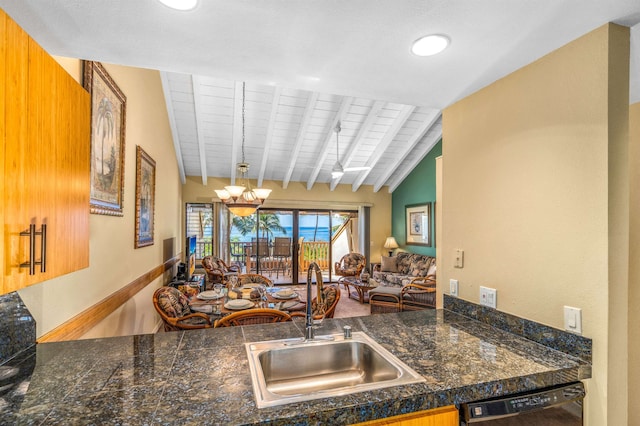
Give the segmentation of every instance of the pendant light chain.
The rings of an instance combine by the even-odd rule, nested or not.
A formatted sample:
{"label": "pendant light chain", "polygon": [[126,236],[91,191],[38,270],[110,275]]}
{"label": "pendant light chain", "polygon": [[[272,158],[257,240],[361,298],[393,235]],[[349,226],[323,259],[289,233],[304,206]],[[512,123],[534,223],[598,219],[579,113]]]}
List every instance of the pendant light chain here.
{"label": "pendant light chain", "polygon": [[237,164],[241,180],[240,185],[231,185],[227,186],[222,190],[215,190],[220,200],[228,207],[229,211],[235,215],[243,217],[253,214],[264,202],[270,196],[271,189],[261,188],[252,189],[247,175],[249,164],[245,163],[245,104],[246,84],[243,80],[242,89],[242,131],[241,148],[242,162]]}
{"label": "pendant light chain", "polygon": [[242,151],[242,163],[245,163],[245,84],[246,84],[243,80],[242,93],[242,143],[241,147]]}

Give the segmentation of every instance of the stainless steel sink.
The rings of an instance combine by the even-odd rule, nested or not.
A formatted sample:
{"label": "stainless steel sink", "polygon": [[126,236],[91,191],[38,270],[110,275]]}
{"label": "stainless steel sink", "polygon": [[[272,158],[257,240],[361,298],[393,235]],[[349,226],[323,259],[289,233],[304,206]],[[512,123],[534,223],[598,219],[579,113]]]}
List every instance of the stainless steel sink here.
{"label": "stainless steel sink", "polygon": [[426,380],[363,332],[354,332],[351,339],[344,339],[341,334],[335,335],[332,341],[311,341],[295,343],[290,339],[259,342],[245,344],[248,356],[256,402],[259,408],[348,394],[400,385],[422,382]]}

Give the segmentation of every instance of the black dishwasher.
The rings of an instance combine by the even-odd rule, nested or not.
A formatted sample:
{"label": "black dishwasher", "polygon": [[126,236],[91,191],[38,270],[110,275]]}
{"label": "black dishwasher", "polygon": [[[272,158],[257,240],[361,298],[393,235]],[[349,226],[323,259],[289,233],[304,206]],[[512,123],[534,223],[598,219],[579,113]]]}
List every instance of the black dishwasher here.
{"label": "black dishwasher", "polygon": [[585,393],[584,385],[580,382],[561,385],[518,394],[461,404],[460,409],[461,425],[469,425],[473,424],[499,426],[551,426],[560,425],[564,426],[583,425],[582,414],[582,404]]}

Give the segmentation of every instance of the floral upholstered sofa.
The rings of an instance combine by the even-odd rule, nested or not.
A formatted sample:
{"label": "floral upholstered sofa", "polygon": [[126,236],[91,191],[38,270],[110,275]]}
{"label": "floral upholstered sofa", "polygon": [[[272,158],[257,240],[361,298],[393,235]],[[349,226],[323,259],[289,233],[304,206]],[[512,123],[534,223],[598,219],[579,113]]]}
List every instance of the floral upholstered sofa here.
{"label": "floral upholstered sofa", "polygon": [[401,287],[409,282],[413,279],[419,277],[433,276],[435,279],[436,271],[436,257],[405,252],[400,252],[394,257],[390,257],[382,256],[381,263],[374,266],[372,277],[379,285],[394,287],[394,286]]}

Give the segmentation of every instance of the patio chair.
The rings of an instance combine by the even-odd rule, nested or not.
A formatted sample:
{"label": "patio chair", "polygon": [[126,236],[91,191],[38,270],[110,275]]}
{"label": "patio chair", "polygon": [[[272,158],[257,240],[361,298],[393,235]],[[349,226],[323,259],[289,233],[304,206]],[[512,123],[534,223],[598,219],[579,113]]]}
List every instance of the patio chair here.
{"label": "patio chair", "polygon": [[167,286],[159,287],[154,293],[153,298],[153,303],[156,310],[163,320],[164,326],[164,331],[175,331],[196,329],[209,328],[213,327],[210,318],[206,314],[200,313],[193,313],[189,307],[188,300],[186,296],[176,288]]}
{"label": "patio chair", "polygon": [[276,309],[260,308],[254,308],[241,311],[235,312],[220,319],[215,322],[215,328],[224,327],[258,324],[274,323],[291,321],[291,317],[288,313]]}
{"label": "patio chair", "polygon": [[267,238],[258,238],[257,242],[254,236],[250,245],[248,254],[251,262],[248,262],[247,271],[248,273],[252,271],[257,272],[259,267],[261,271],[263,266],[262,260],[268,258],[270,254],[269,246]]}
{"label": "patio chair", "polygon": [[291,257],[291,247],[292,239],[287,237],[275,237],[274,242],[273,256],[276,263],[276,278],[278,278],[280,269],[282,268],[284,276],[289,270]]}

